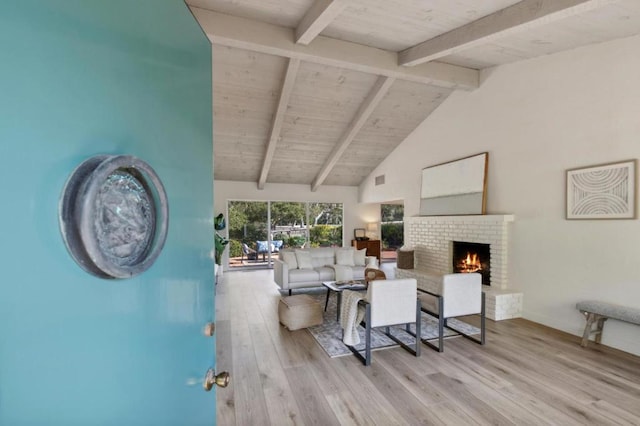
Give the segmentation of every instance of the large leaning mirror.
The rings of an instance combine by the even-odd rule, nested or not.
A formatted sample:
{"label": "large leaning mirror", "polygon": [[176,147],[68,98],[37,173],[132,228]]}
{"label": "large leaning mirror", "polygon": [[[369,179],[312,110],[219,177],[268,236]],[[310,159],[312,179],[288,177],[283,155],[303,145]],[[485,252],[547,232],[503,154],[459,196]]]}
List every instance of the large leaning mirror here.
{"label": "large leaning mirror", "polygon": [[424,168],[422,172],[420,214],[424,216],[439,215],[478,215],[485,214],[488,156],[488,152],[483,153]]}

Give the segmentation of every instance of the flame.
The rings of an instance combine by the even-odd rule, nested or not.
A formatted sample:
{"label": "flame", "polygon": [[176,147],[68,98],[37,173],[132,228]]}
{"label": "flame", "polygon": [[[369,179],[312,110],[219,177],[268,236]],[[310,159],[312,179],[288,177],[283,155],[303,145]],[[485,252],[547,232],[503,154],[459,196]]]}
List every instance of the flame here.
{"label": "flame", "polygon": [[476,253],[470,254],[472,253],[467,252],[467,256],[457,263],[458,272],[467,273],[477,272],[482,270],[482,265],[480,261],[479,257]]}

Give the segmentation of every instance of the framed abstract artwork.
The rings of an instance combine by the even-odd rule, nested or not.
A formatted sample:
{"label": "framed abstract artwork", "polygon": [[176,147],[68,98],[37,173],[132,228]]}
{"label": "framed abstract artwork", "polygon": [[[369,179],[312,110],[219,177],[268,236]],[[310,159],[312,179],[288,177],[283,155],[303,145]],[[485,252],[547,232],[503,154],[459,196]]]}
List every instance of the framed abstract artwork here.
{"label": "framed abstract artwork", "polygon": [[566,174],[566,219],[636,219],[636,160],[630,160],[621,162],[598,165],[568,170]]}

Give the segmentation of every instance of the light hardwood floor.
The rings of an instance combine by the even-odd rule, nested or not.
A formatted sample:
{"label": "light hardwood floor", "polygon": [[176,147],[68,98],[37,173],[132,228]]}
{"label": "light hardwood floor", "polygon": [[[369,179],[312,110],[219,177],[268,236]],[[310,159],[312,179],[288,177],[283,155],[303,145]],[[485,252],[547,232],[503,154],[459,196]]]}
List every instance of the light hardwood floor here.
{"label": "light hardwood floor", "polygon": [[353,356],[330,359],[305,329],[291,332],[279,325],[277,315],[278,293],[271,270],[226,272],[216,291],[217,371],[230,371],[231,383],[226,389],[217,389],[217,425],[323,425],[346,424],[410,425],[427,424],[455,425],[496,424],[523,425],[579,425],[640,424],[640,358],[603,346],[580,347],[578,338],[525,320],[487,321],[487,343],[484,347],[462,338],[447,339],[444,353],[437,353],[424,345],[419,359],[399,348],[374,352],[372,365],[366,368]]}

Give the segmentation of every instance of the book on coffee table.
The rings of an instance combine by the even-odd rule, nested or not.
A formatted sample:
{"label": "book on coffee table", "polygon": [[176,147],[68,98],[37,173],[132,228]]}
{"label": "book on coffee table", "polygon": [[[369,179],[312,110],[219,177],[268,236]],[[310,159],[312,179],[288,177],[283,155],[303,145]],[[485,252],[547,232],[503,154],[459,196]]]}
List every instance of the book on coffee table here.
{"label": "book on coffee table", "polygon": [[345,281],[336,281],[335,286],[343,290],[346,289],[354,290],[365,289],[367,284],[363,281],[359,280],[347,280]]}

